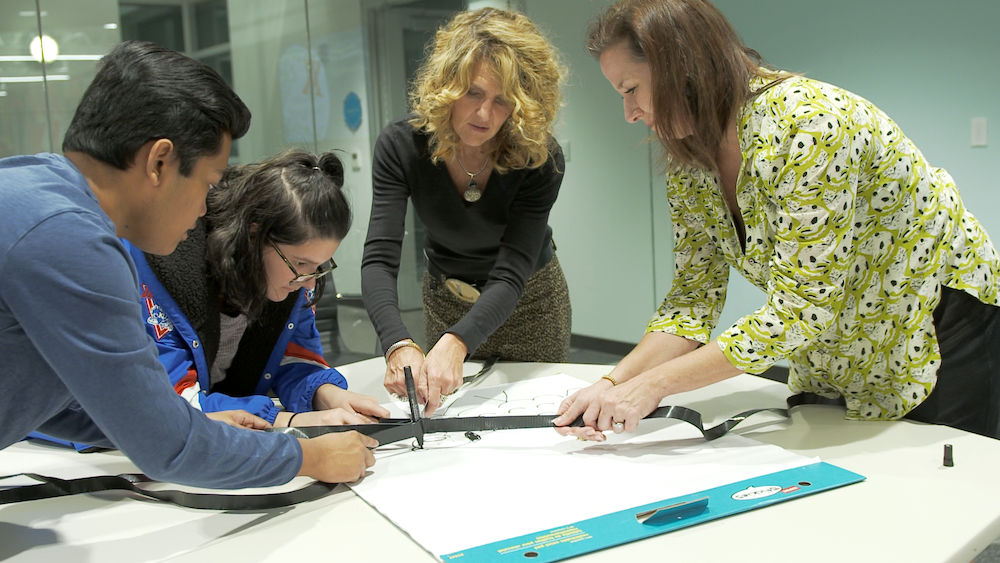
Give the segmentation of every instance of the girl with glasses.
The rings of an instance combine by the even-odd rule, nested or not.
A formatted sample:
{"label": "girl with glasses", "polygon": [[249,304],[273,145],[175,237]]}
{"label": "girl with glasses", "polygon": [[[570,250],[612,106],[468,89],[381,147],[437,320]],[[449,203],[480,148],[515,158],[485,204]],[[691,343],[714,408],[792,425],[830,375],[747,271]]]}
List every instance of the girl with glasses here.
{"label": "girl with glasses", "polygon": [[[351,209],[342,191],[343,163],[331,152],[317,156],[301,150],[290,150],[261,163],[231,167],[207,197],[207,213],[171,256],[148,255],[126,243],[138,270],[147,332],[156,340],[161,361],[166,367],[176,391],[203,412],[243,409],[279,427],[366,423],[388,414],[373,398],[348,391],[344,377],[325,362],[312,306],[321,298],[328,275],[336,266],[332,256],[351,226]],[[271,391],[280,399],[281,409],[267,396]]]}

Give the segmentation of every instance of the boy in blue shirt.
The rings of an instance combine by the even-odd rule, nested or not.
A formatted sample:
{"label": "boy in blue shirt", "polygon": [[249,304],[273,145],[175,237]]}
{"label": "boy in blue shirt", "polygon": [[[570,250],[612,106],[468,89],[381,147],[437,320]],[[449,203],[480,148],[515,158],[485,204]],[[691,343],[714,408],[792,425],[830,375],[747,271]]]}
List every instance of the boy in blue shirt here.
{"label": "boy in blue shirt", "polygon": [[155,479],[211,488],[236,488],[278,485],[299,474],[330,482],[357,481],[374,462],[370,449],[376,441],[353,432],[300,441],[288,435],[254,432],[239,427],[261,428],[268,424],[246,413],[230,412],[218,415],[226,424],[211,420],[176,395],[157,356],[155,344],[144,331],[135,266],[118,236],[149,253],[169,254],[205,212],[205,195],[226,169],[232,140],[244,135],[250,124],[250,111],[215,72],[200,62],[150,43],[124,42],[102,59],[97,75],[84,94],[65,137],[62,155],[46,154],[0,159],[0,366],[0,449],[36,430],[63,440],[118,447],[146,474]]}

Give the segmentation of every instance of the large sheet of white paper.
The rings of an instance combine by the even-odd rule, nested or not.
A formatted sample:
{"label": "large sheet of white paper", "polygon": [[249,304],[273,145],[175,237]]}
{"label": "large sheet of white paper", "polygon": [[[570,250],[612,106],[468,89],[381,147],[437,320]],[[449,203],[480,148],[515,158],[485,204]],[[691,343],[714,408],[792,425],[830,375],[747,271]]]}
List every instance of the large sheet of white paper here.
{"label": "large sheet of white paper", "polygon": [[[473,441],[461,434],[429,435],[422,451],[406,443],[379,448],[374,472],[350,488],[435,556],[445,554],[743,480],[819,461],[732,434],[708,443],[695,428],[681,421],[643,421],[635,434],[611,435],[605,443],[584,442],[559,435],[551,429],[511,430],[480,433],[481,439]],[[444,416],[466,416],[553,413],[562,399],[586,383],[562,374],[469,391],[450,406]],[[400,416],[400,404],[388,405]]]}

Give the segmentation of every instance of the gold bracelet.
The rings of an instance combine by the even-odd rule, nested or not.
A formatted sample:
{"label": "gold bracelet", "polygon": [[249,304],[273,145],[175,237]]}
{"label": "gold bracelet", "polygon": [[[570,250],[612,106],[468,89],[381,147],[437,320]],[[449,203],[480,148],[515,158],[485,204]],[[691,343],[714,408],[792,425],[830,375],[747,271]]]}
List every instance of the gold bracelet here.
{"label": "gold bracelet", "polygon": [[424,353],[421,347],[417,343],[412,340],[407,339],[405,340],[401,340],[395,343],[388,348],[383,356],[388,360],[391,354],[397,350],[404,347],[412,347],[417,349],[423,355]]}
{"label": "gold bracelet", "polygon": [[618,383],[615,378],[614,378],[609,374],[601,377],[601,379],[605,379],[611,382],[613,386],[616,386]]}

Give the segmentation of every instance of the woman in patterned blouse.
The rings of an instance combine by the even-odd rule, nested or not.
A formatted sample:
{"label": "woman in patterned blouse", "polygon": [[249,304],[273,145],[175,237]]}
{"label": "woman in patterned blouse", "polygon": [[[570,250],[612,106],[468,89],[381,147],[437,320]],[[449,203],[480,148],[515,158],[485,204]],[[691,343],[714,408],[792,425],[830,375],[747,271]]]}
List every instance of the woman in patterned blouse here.
{"label": "woman in patterned blouse", "polygon": [[[706,0],[621,0],[590,26],[588,46],[614,88],[622,95],[626,120],[647,124],[664,148],[676,264],[673,285],[636,348],[604,379],[565,400],[557,424],[566,424],[582,413],[588,427],[558,431],[603,441],[605,430],[630,431],[666,397],[744,373],[759,374],[783,358],[788,361],[790,390],[843,399],[851,420],[893,420],[905,417],[997,437],[1000,402],[1000,258],[983,227],[963,204],[951,175],[931,165],[894,122],[867,100],[835,86],[765,67],[758,54],[745,46],[725,17]],[[709,340],[723,307],[730,266],[766,293],[764,304]]]}

